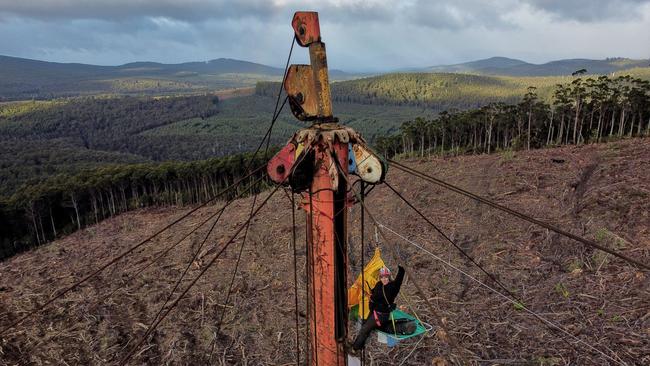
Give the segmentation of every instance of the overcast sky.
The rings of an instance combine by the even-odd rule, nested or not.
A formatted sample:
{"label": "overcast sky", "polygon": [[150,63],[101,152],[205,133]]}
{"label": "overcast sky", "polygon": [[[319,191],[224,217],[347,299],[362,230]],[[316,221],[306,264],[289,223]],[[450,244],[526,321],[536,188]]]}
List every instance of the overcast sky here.
{"label": "overcast sky", "polygon": [[[155,61],[167,63],[208,60],[223,57],[241,59],[280,67],[284,64],[293,34],[290,23],[294,10],[319,10],[322,36],[327,46],[330,67],[352,71],[375,71],[456,63],[494,56],[506,56],[536,63],[565,58],[601,58],[611,57],[650,58],[650,0],[506,0],[495,2],[475,0],[415,0],[391,1],[323,0],[317,1],[263,0],[0,0],[0,54],[52,61],[114,65],[136,61]],[[304,61],[305,50],[295,49],[296,61]]]}

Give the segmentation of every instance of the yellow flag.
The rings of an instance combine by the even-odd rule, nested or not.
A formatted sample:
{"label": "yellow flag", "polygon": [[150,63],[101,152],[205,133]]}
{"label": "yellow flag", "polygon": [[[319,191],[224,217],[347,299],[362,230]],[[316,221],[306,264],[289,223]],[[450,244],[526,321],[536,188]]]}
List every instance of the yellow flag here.
{"label": "yellow flag", "polygon": [[369,311],[369,303],[371,292],[378,281],[379,270],[386,265],[381,257],[381,252],[379,248],[376,248],[373,257],[366,265],[363,272],[363,278],[366,282],[365,286],[362,286],[362,275],[360,274],[352,286],[348,289],[348,306],[351,307],[358,305],[362,302],[362,294],[361,289],[365,287],[365,293],[363,306],[360,309],[359,313],[363,319],[367,318]]}

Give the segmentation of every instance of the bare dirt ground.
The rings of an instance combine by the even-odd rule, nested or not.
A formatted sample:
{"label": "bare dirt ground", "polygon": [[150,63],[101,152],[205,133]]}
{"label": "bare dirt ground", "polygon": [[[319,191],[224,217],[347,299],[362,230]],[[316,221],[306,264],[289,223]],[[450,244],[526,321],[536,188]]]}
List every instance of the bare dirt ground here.
{"label": "bare dirt ground", "polygon": [[[528,308],[624,365],[650,365],[650,274],[620,260],[392,169],[386,179],[491,273],[516,294]],[[605,144],[489,155],[406,160],[402,162],[496,201],[620,251],[643,262],[650,263],[650,139],[635,139]],[[295,360],[293,253],[291,247],[291,208],[286,195],[280,190],[253,221],[229,304],[224,300],[242,240],[235,242],[168,316],[129,363],[133,364],[289,365]],[[142,336],[208,230],[203,226],[162,260],[130,280],[148,261],[220,208],[220,204],[207,207],[69,294],[36,316],[0,336],[0,365],[101,365],[118,363]],[[601,365],[618,364],[566,335],[567,342],[530,314],[389,233],[390,242],[377,242],[373,224],[366,218],[367,258],[379,244],[389,265],[396,266],[387,246],[396,245],[440,316],[445,318],[450,335],[477,365]],[[118,216],[48,245],[0,262],[0,329],[56,293],[188,210],[170,208],[142,210]],[[387,188],[381,185],[370,193],[367,205],[380,222],[416,242],[495,289],[497,286],[445,241]],[[450,346],[432,332],[390,348],[378,344],[373,335],[367,347],[369,365],[424,365],[449,356]],[[205,266],[247,216],[253,198],[235,201],[190,268],[183,289]],[[349,229],[351,280],[359,272],[359,207],[351,209]],[[401,303],[425,321],[433,323],[432,315],[408,279],[402,290],[411,304]],[[299,301],[304,316],[304,213],[298,209]],[[300,318],[303,361],[305,319]],[[225,308],[224,326],[217,333],[217,323]],[[119,287],[115,293],[103,301],[98,301]]]}
{"label": "bare dirt ground", "polygon": [[242,88],[236,88],[221,90],[219,90],[212,92],[216,95],[222,100],[230,99],[232,98],[253,95],[255,91],[255,87],[246,87]]}

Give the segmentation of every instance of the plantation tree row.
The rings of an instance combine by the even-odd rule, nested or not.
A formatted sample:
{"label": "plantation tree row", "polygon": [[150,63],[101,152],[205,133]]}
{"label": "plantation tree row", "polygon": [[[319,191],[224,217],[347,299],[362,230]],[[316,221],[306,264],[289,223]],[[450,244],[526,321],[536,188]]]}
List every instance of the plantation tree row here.
{"label": "plantation tree row", "polygon": [[[108,166],[87,171],[74,175],[58,175],[38,184],[23,187],[5,202],[0,202],[0,219],[3,224],[0,228],[0,259],[8,257],[17,253],[120,213],[139,208],[153,206],[179,206],[204,202],[249,173],[248,166],[251,170],[264,164],[265,158],[261,152],[251,163],[251,154],[237,155],[194,162],[175,162]],[[264,170],[229,192],[223,198],[233,197],[247,187],[249,183],[262,176]],[[257,185],[256,190],[262,189],[263,185]]]}
{"label": "plantation tree row", "polygon": [[217,114],[218,96],[208,95],[200,96],[164,97],[159,98],[141,97],[112,97],[108,98],[94,97],[71,99],[66,102],[58,101],[47,103],[33,102],[34,107],[30,108],[31,103],[15,106],[0,106],[0,140],[20,140],[27,139],[38,140],[67,139],[89,149],[119,150],[123,148],[122,140],[142,132],[182,120],[196,117],[205,118]]}
{"label": "plantation tree row", "polygon": [[376,143],[378,150],[390,157],[401,153],[425,155],[427,153],[448,151],[478,153],[488,153],[500,149],[528,149],[554,145],[598,142],[612,138],[650,135],[650,82],[628,76],[612,78],[605,76],[594,78],[576,78],[570,83],[556,85],[551,104],[538,99],[535,87],[531,87],[518,104],[492,103],[480,108],[464,111],[441,112],[436,119],[426,120],[420,118],[404,123],[396,135],[378,138]]}
{"label": "plantation tree row", "polygon": [[197,95],[174,97],[92,97],[0,104],[0,199],[15,192],[20,185],[29,181],[35,183],[47,177],[61,173],[69,174],[100,165],[154,161],[205,159],[227,153],[212,135],[176,135],[172,141],[168,135],[151,133],[161,126],[171,125],[180,121],[194,120],[198,123],[218,113],[219,101],[215,95]]}

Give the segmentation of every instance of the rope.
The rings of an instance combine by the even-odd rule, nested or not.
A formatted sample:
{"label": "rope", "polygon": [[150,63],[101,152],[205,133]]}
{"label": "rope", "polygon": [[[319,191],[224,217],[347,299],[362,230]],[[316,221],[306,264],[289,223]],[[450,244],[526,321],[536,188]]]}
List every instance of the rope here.
{"label": "rope", "polygon": [[[310,209],[309,216],[308,235],[307,237],[309,242],[313,242],[313,195],[310,186],[309,191],[309,205]],[[311,307],[313,324],[312,323],[314,338],[314,346],[318,346],[318,334],[316,324],[316,310],[313,302]],[[313,269],[315,264],[312,260],[313,254],[309,253],[308,258],[310,259],[308,269],[308,280],[311,284],[313,280]],[[318,353],[314,349],[310,349],[310,354],[315,357],[315,364],[318,365]],[[316,295],[314,285],[310,286],[311,290],[311,298],[315,299]],[[308,249],[312,247],[311,245],[307,245]]]}
{"label": "rope", "polygon": [[[284,81],[286,80],[287,72],[296,38],[295,35],[292,39],[290,50],[286,62],[282,80],[278,91],[272,119],[269,127],[256,151],[257,154],[266,139],[266,145],[264,153],[264,160],[268,159],[267,155],[268,153],[273,128],[288,99],[287,95],[279,109],[278,108],[279,103],[283,88]],[[243,239],[228,289],[226,298],[215,335],[211,343],[211,349],[209,357],[209,362],[211,362],[216,340],[217,333],[220,333],[223,321],[234,283],[235,278],[238,270],[244,248],[246,244],[250,224],[248,224],[245,230]],[[257,191],[254,196],[250,211],[250,214],[252,214],[258,195]]]}
{"label": "rope", "polygon": [[635,265],[640,269],[650,270],[650,266],[599,244],[591,240],[575,235],[549,223],[535,219],[527,215],[509,208],[477,195],[451,184],[390,159],[388,161],[397,168],[407,173],[425,180],[480,202],[529,222],[533,223],[540,226],[577,241],[615,256]]}
{"label": "rope", "polygon": [[296,224],[295,205],[295,201],[294,194],[292,191],[290,198],[292,209],[292,236],[293,258],[294,280],[294,292],[295,312],[296,334],[296,365],[300,365],[300,348],[299,333],[300,329],[299,324],[299,309],[298,288],[297,265],[297,256],[296,233]]}
{"label": "rope", "polygon": [[201,250],[206,242],[213,231],[221,215],[225,211],[221,211],[218,218],[213,223],[198,248],[195,252],[190,260],[187,264],[183,272],[179,277],[176,282],[173,288],[169,293],[165,301],[156,314],[149,325],[146,332],[142,338],[145,339],[150,335],[153,330],[153,325],[158,319],[171,299],[185,277],[189,270],[189,269],[196,259]]}
{"label": "rope", "polygon": [[[417,343],[415,344],[413,348],[402,360],[398,366],[400,366],[404,364],[407,360],[414,352],[417,348],[420,343],[424,340],[424,336],[421,336]],[[428,330],[427,331],[428,333]]]}
{"label": "rope", "polygon": [[[365,312],[364,313],[365,307],[365,263],[365,219],[364,210],[361,210],[360,215],[360,227],[361,233],[360,237],[361,243],[361,286],[362,300],[359,308],[358,315],[361,320],[362,328],[366,319],[364,318]],[[363,180],[359,180],[361,189],[360,190],[360,198],[362,201],[365,200],[365,191],[364,187],[365,183]],[[364,346],[361,351],[361,361],[360,359],[361,366],[365,365],[365,357],[366,355]]]}
{"label": "rope", "polygon": [[[266,160],[271,138],[273,127],[285,105],[287,101],[288,97],[284,99],[282,104],[278,110],[279,101],[282,93],[282,86],[286,78],[288,68],[296,38],[294,34],[284,71],[283,77],[277,96],[272,119],[269,127],[257,149],[259,150],[266,139],[266,145],[264,154],[265,160]],[[247,240],[247,236],[249,229],[249,225],[247,225],[244,234],[242,245],[240,249],[236,263],[235,269],[232,276],[224,305],[224,308],[220,317],[217,333],[220,332],[223,319],[229,300],[234,282],[235,277],[238,270],[243,250]],[[257,199],[258,193],[255,193],[249,214],[252,214]]]}
{"label": "rope", "polygon": [[423,251],[442,263],[459,272],[489,290],[495,293],[509,302],[521,308],[546,324],[563,333],[573,339],[577,342],[582,344],[612,361],[619,364],[626,365],[623,361],[616,360],[608,355],[573,335],[560,326],[547,319],[531,310],[524,305],[512,299],[501,292],[486,284],[459,268],[428,250],[417,243],[409,239],[383,224],[379,223],[379,226],[394,234],[406,242]]}
{"label": "rope", "polygon": [[[424,299],[430,311],[438,321],[438,326],[446,332],[447,336],[447,343],[453,348],[460,352],[459,356],[462,360],[463,364],[469,364],[469,361],[465,358],[464,354],[467,350],[460,348],[447,330],[444,324],[440,319],[441,318],[429,300],[425,295],[421,287],[412,274],[411,276],[412,282],[420,296]],[[357,198],[361,205],[375,225],[379,226],[377,221],[367,207],[364,202],[360,200],[359,193],[353,188],[345,174],[341,174],[348,183],[351,188],[352,192]],[[393,247],[390,247],[395,261],[398,261],[398,256]],[[340,172],[344,172],[337,160],[335,156],[333,157]],[[380,228],[379,232],[383,239],[387,242],[386,236]],[[407,270],[406,264],[404,266],[405,270]]]}
{"label": "rope", "polygon": [[[280,86],[277,97],[273,116],[269,127],[261,142],[254,153],[248,166],[253,162],[266,138],[267,141],[264,156],[267,155],[273,127],[283,108],[287,101],[286,97],[278,111],[278,106],[282,90],[282,85],[286,77],[289,64],[296,37],[294,35],[284,72],[283,81]],[[253,211],[257,197],[257,193],[255,193],[249,217],[245,225],[246,230],[238,258],[235,270],[230,284],[226,301],[227,305],[241,257],[246,241],[249,226],[252,219],[255,215],[277,190],[280,186],[279,184],[254,213]],[[151,324],[139,344],[134,347],[133,351],[127,355],[123,362],[124,363],[132,356],[134,351],[143,343],[151,332],[175,306],[181,298],[205,272],[204,269],[177,300],[167,313],[160,318],[155,325]],[[194,256],[193,260],[189,262],[184,272],[179,279],[176,285],[168,297],[168,301],[184,277],[196,256],[209,236],[216,224],[216,220],[211,229]],[[237,233],[223,248],[219,253],[206,268],[206,270],[215,262],[218,257],[230,244],[241,230],[241,227]],[[225,305],[219,324],[219,331],[221,326],[226,309]],[[160,310],[161,312],[167,304],[167,300]],[[213,346],[209,357],[211,358],[214,348]],[[154,320],[161,314],[159,312]]]}
{"label": "rope", "polygon": [[216,261],[221,255],[252,220],[266,204],[277,191],[281,187],[278,184],[276,187],[249,217],[244,224],[239,227],[239,228],[231,237],[222,248],[212,259],[191,282],[169,307],[152,326],[148,328],[144,336],[140,340],[122,360],[119,364],[124,365],[142,345],[146,340],[148,335],[152,333],[157,327],[170,313],[177,306],[180,301]]}
{"label": "rope", "polygon": [[[231,199],[223,206],[219,210],[212,214],[183,237],[175,243],[169,246],[160,254],[142,268],[128,278],[119,286],[96,302],[95,305],[101,304],[126,285],[149,267],[160,260],[163,257],[172,249],[179,245],[184,240],[210,220],[216,216],[217,217],[213,226],[218,222],[222,214],[227,207],[246,192],[245,189],[236,196]],[[258,184],[265,177],[260,177],[248,187],[251,188]]]}
{"label": "rope", "polygon": [[[415,211],[428,223],[442,236],[448,241],[467,258],[474,264],[493,281],[499,285],[506,293],[520,305],[523,305],[523,301],[515,295],[508,289],[490,273],[488,272],[470,256],[447,235],[432,222],[420,211],[415,207],[393,187],[386,181],[386,185],[401,199],[410,207]],[[560,334],[560,338],[568,345],[578,352],[579,352],[572,343],[569,342],[565,337]]]}
{"label": "rope", "polygon": [[288,94],[285,98],[279,110],[278,111],[278,106],[280,98],[282,93],[283,87],[288,71],[289,64],[296,38],[294,34],[291,45],[284,71],[283,76],[282,82],[280,83],[275,105],[272,122],[267,132],[268,136],[265,152],[265,158],[267,157],[266,153],[268,152],[273,127],[282,110],[288,99]]}
{"label": "rope", "polygon": [[[310,341],[310,331],[313,325],[309,321],[310,315],[312,312],[312,305],[310,299],[311,293],[310,270],[311,260],[310,262],[311,254],[311,247],[309,244],[309,240],[311,233],[311,226],[306,224],[305,227],[305,248],[306,252],[305,269],[306,287],[305,285],[306,314],[305,339]],[[312,361],[311,342],[307,342],[307,352],[306,357],[307,361],[307,365],[312,365]],[[311,205],[311,199],[310,201],[310,207]],[[311,214],[311,208],[310,210],[310,216]]]}
{"label": "rope", "polygon": [[63,289],[60,289],[57,294],[43,304],[38,306],[23,316],[7,326],[0,331],[0,336],[21,323],[28,318],[39,312],[66,294],[100,273],[110,266],[114,264],[168,229],[180,222],[219,197],[236,187],[242,182],[262,170],[266,166],[260,166],[244,177],[238,180],[218,193],[207,201],[192,209],[177,219],[168,224],[156,232],[102,265],[100,267],[73,284]]}
{"label": "rope", "polygon": [[493,275],[486,270],[478,263],[464,250],[447,235],[436,225],[431,221],[399,192],[391,185],[387,182],[385,182],[386,186],[392,190],[396,195],[419,215],[423,219],[431,226],[444,238],[455,247],[458,251],[475,265],[485,274],[493,281],[496,283],[514,299],[521,302],[516,295],[515,295],[507,288]]}
{"label": "rope", "polygon": [[[246,244],[248,231],[249,231],[250,223],[246,226],[242,242],[238,255],[234,271],[233,271],[230,283],[228,289],[226,299],[221,314],[220,319],[218,324],[217,333],[220,333],[223,321],[232,290],[235,278],[238,271],[239,266],[244,248]],[[254,209],[257,197],[257,193],[253,199],[249,215],[252,214],[253,209]]]}

